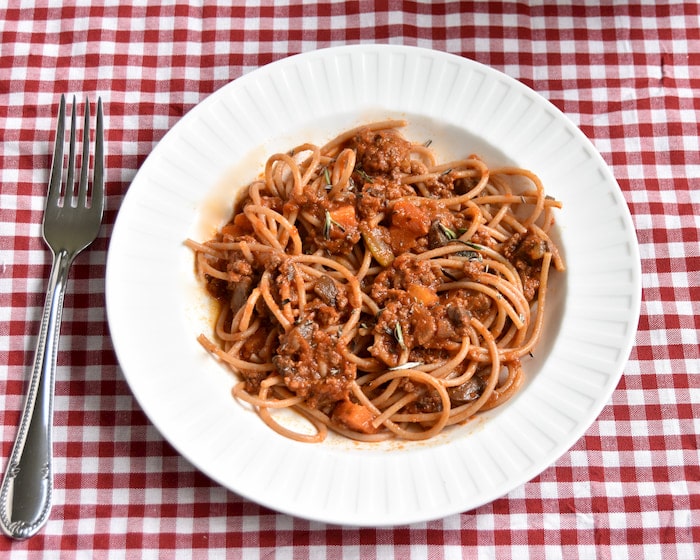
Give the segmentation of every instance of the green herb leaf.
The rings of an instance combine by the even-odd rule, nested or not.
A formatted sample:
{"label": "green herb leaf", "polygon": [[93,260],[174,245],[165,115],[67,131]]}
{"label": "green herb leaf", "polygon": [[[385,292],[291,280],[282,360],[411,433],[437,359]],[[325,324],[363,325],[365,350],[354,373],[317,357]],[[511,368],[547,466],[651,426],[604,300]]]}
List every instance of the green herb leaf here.
{"label": "green herb leaf", "polygon": [[328,210],[325,210],[325,218],[323,228],[323,235],[324,239],[329,240],[330,238],[330,232],[332,223],[332,219]]}
{"label": "green herb leaf", "polygon": [[360,168],[356,168],[355,171],[361,176],[363,180],[367,182],[372,183],[374,182],[373,178],[367,174],[364,170]]}
{"label": "green herb leaf", "polygon": [[472,248],[478,251],[482,251],[486,249],[487,248],[479,244],[459,239],[453,239],[452,242],[455,242],[463,244]]}
{"label": "green herb leaf", "polygon": [[438,222],[438,226],[443,233],[449,240],[453,240],[457,239],[457,235],[454,231],[449,228],[445,226],[440,222]]}
{"label": "green herb leaf", "polygon": [[325,216],[323,230],[323,234],[325,239],[330,239],[330,233],[332,226],[337,227],[340,231],[344,233],[346,231],[344,226],[332,219],[329,211],[325,209]]}
{"label": "green herb leaf", "polygon": [[402,328],[400,322],[397,321],[394,330],[394,336],[400,347],[405,351],[406,347],[403,336]]}

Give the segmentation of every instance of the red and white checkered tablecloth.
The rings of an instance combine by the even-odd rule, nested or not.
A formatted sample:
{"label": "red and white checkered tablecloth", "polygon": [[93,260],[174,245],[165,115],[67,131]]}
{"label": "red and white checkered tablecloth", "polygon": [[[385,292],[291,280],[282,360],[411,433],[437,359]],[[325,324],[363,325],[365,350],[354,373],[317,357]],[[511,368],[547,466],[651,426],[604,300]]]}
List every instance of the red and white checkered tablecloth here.
{"label": "red and white checkered tablecloth", "polygon": [[[0,464],[4,470],[15,437],[51,260],[40,237],[57,101],[62,93],[102,97],[107,111],[106,214],[99,239],[74,264],[66,298],[56,383],[54,448],[55,491],[52,515],[39,535],[19,543],[0,536],[0,557],[14,560],[48,558],[412,558],[530,558],[557,559],[700,558],[700,139],[700,7],[697,2],[535,2],[352,0],[211,2],[73,1],[59,2],[10,0],[0,11]],[[632,213],[642,256],[643,297],[638,334],[622,380],[598,419],[568,453],[534,479],[492,503],[445,519],[411,526],[376,529],[327,526],[276,513],[236,496],[202,475],[165,442],[136,403],[119,368],[110,339],[104,308],[104,274],[109,239],[120,204],[138,168],[164,133],[203,98],[242,74],[288,55],[329,46],[372,42],[414,45],[447,51],[485,63],[523,82],[559,107],[592,141],[612,169]]]}

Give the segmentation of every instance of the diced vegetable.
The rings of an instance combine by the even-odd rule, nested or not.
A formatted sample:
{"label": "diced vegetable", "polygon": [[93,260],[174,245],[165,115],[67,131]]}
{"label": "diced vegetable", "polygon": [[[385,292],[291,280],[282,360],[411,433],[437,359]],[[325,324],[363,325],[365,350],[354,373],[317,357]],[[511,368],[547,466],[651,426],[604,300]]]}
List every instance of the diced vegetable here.
{"label": "diced vegetable", "polygon": [[409,284],[407,290],[410,295],[427,307],[430,307],[438,303],[439,297],[435,291],[425,286],[418,284]]}
{"label": "diced vegetable", "polygon": [[355,208],[351,205],[344,205],[329,211],[330,217],[333,223],[341,227],[346,231],[351,229],[357,227],[357,221],[355,212]]}
{"label": "diced vegetable", "polygon": [[395,226],[391,226],[389,229],[390,235],[390,244],[393,252],[396,256],[409,251],[416,247],[417,237],[415,232]]}
{"label": "diced vegetable", "polygon": [[361,227],[361,233],[367,247],[377,262],[382,266],[387,267],[393,262],[395,256],[390,246],[385,239],[388,233],[385,229],[380,226],[373,227],[375,228]]}
{"label": "diced vegetable", "polygon": [[354,403],[350,401],[341,401],[335,408],[333,412],[333,419],[348,428],[357,432],[369,434],[376,433],[377,429],[371,424],[374,419],[374,415],[371,410],[362,405]]}
{"label": "diced vegetable", "polygon": [[251,223],[245,214],[241,212],[235,215],[234,219],[228,224],[221,229],[222,234],[234,237],[245,235],[247,235],[253,232],[253,228]]}
{"label": "diced vegetable", "polygon": [[391,219],[392,225],[412,232],[419,236],[425,235],[429,232],[430,226],[430,217],[423,209],[407,200],[400,199],[394,204]]}

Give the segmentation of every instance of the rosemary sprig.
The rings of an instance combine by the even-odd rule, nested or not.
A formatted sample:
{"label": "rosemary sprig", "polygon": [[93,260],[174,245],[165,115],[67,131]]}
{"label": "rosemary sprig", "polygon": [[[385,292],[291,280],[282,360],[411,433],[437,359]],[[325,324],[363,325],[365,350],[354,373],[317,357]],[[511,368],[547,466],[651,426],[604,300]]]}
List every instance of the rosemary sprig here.
{"label": "rosemary sprig", "polygon": [[423,365],[423,362],[417,362],[413,361],[415,362],[407,362],[403,364],[396,366],[388,368],[389,371],[394,371],[401,370],[410,369]]}
{"label": "rosemary sprig", "polygon": [[438,222],[438,226],[442,232],[448,239],[449,240],[453,240],[457,239],[457,234],[451,229],[447,227],[440,222]]}
{"label": "rosemary sprig", "polygon": [[472,248],[478,251],[482,251],[486,249],[487,248],[479,244],[459,239],[453,239],[452,242],[455,242],[463,244]]}
{"label": "rosemary sprig", "polygon": [[358,167],[359,168],[355,168],[355,170],[362,178],[365,182],[373,183],[374,179],[370,176],[362,169]]}
{"label": "rosemary sprig", "polygon": [[345,228],[340,224],[337,221],[333,220],[328,210],[325,210],[325,216],[323,228],[323,233],[324,239],[329,240],[330,238],[330,232],[333,225],[340,229],[344,234]]}
{"label": "rosemary sprig", "polygon": [[403,336],[402,328],[400,322],[397,321],[395,325],[394,332],[394,336],[400,347],[405,351],[406,347]]}

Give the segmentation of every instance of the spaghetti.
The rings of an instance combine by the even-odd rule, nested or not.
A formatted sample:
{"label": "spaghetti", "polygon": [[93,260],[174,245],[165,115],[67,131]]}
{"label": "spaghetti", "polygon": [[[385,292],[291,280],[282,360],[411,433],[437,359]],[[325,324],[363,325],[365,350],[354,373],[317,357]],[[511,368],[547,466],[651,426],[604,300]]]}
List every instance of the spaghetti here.
{"label": "spaghetti", "polygon": [[[541,336],[550,268],[565,269],[556,246],[549,236],[559,202],[547,196],[537,175],[513,166],[491,169],[476,156],[441,164],[426,145],[408,142],[398,130],[405,121],[385,121],[347,131],[323,146],[306,144],[270,157],[260,178],[249,185],[229,222],[209,242],[186,241],[195,254],[197,272],[211,295],[221,302],[213,341],[202,333],[198,341],[239,377],[232,394],[256,409],[265,423],[278,432],[299,441],[322,441],[330,430],[360,441],[425,439],[509,400],[523,384],[522,358],[530,354]],[[276,421],[274,410],[293,408],[315,425],[314,433],[297,433]]]}

